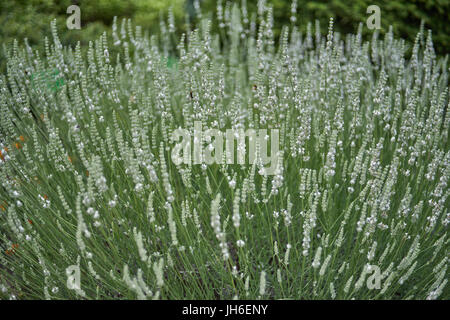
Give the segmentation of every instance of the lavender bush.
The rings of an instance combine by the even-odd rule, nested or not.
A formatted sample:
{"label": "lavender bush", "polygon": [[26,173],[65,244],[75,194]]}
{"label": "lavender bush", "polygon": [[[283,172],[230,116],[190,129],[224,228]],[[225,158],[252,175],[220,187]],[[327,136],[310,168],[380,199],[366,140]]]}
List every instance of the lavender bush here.
{"label": "lavender bush", "polygon": [[[362,24],[357,34],[342,35],[334,31],[331,19],[327,36],[322,38],[319,25],[308,25],[308,34],[299,33],[295,21],[284,27],[279,43],[274,40],[272,8],[261,6],[256,14],[236,5],[229,11],[217,10],[219,34],[211,32],[212,22],[204,18],[198,27],[176,40],[173,19],[163,22],[161,35],[149,35],[129,21],[115,22],[111,33],[90,44],[87,56],[79,48],[63,47],[57,35],[57,23],[52,23],[53,41],[45,39],[45,53],[34,51],[26,43],[7,48],[7,73],[0,77],[0,297],[6,299],[442,299],[449,299],[448,283],[449,164],[448,59],[435,57],[431,31],[420,31],[412,48],[389,32],[382,40],[375,31],[370,42],[362,42]],[[172,132],[180,127],[192,131],[196,120],[212,129],[279,129],[278,165],[274,175],[261,174],[262,161],[215,164],[174,163]],[[58,87],[38,76],[56,70]],[[201,139],[205,150],[213,141]],[[109,55],[113,46],[121,54]]]}

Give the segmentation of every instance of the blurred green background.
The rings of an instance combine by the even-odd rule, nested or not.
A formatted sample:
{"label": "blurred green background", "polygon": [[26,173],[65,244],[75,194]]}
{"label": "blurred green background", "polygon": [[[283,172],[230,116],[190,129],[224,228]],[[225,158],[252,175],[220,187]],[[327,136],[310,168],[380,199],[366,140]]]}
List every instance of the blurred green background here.
{"label": "blurred green background", "polygon": [[[0,43],[9,47],[15,37],[21,42],[27,37],[31,46],[42,46],[44,36],[50,36],[50,21],[56,18],[59,33],[62,43],[75,45],[78,40],[83,45],[87,45],[89,40],[93,40],[110,27],[114,16],[118,16],[118,22],[123,18],[132,18],[133,23],[150,32],[157,32],[160,26],[159,20],[162,15],[167,22],[167,9],[173,8],[178,33],[185,31],[187,26],[185,16],[190,16],[192,24],[195,19],[194,0],[4,0],[0,0]],[[435,48],[438,54],[447,54],[449,50],[450,34],[449,16],[450,12],[450,0],[411,0],[403,1],[381,0],[348,0],[314,1],[298,0],[297,21],[302,31],[306,31],[307,22],[320,21],[322,33],[326,33],[329,17],[334,17],[336,30],[345,33],[356,32],[359,22],[365,23],[369,16],[366,12],[368,5],[375,4],[381,8],[381,34],[385,33],[392,24],[395,36],[399,36],[413,42],[423,19],[426,29],[432,29]],[[274,7],[275,25],[275,35],[279,34],[282,24],[290,24],[291,0],[266,0]],[[66,19],[70,16],[66,12],[68,5],[77,4],[81,10],[81,30],[67,30]],[[215,18],[217,0],[200,0],[203,13]],[[247,0],[248,12],[256,12],[257,0]],[[228,3],[241,3],[241,0],[223,0],[224,7]],[[0,53],[0,60],[5,60],[3,47]],[[371,33],[366,27],[365,33]],[[4,65],[4,61],[0,61],[0,66]]]}

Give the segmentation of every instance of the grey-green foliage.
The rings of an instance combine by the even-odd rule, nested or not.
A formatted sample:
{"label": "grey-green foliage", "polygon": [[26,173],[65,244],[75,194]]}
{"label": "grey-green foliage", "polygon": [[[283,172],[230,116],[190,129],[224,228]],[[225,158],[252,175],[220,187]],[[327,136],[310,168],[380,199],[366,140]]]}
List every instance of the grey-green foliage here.
{"label": "grey-green foliage", "polygon": [[[245,10],[235,5],[218,32],[227,40],[222,44],[206,18],[196,28],[174,43],[169,30],[158,39],[125,21],[115,24],[113,30],[90,44],[86,54],[77,48],[62,47],[53,23],[53,41],[46,40],[43,53],[16,44],[8,49],[7,74],[0,76],[0,242],[1,298],[198,299],[236,298],[367,299],[448,299],[448,180],[450,172],[448,93],[448,60],[436,58],[430,33],[418,34],[411,55],[405,56],[406,43],[389,32],[381,39],[376,32],[370,42],[362,41],[362,26],[357,34],[342,35],[334,31],[331,19],[328,34],[325,38],[310,25],[306,34],[300,34],[296,24],[284,27],[279,44],[273,37],[273,10],[263,6],[254,18],[245,20]],[[258,164],[175,165],[171,157],[171,133],[179,127],[192,130],[195,121],[219,130],[245,128],[280,130],[280,166],[274,176],[261,176]],[[60,90],[49,90],[44,79],[31,83],[31,74],[57,69],[65,80]],[[81,288],[68,288],[66,269],[80,267]],[[168,69],[166,53],[171,46],[179,51],[179,61]],[[379,267],[379,290],[366,284]],[[121,54],[110,55],[112,46]]]}

